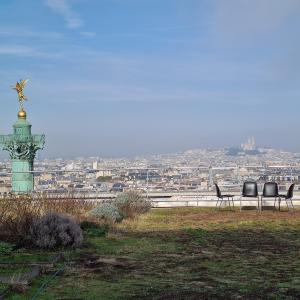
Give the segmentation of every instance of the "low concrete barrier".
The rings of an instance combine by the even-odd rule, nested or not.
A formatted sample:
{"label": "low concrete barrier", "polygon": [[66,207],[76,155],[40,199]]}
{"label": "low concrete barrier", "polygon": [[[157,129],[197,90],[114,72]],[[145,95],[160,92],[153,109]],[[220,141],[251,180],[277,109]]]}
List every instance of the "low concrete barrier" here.
{"label": "low concrete barrier", "polygon": [[[218,199],[214,196],[175,196],[175,197],[156,199],[151,199],[153,207],[156,208],[181,207],[215,207]],[[242,206],[257,206],[258,199],[252,198],[253,199],[245,198],[241,198]],[[274,206],[274,198],[269,199],[263,199],[262,206]],[[240,205],[240,196],[235,195],[233,199],[234,206],[239,207]],[[293,203],[295,207],[300,205],[300,197],[298,196],[293,199]],[[285,200],[281,200],[281,207],[283,208],[287,206]],[[222,204],[223,207],[225,204],[228,205],[225,201]],[[230,200],[230,206],[232,203]],[[276,205],[278,206],[278,200]]]}

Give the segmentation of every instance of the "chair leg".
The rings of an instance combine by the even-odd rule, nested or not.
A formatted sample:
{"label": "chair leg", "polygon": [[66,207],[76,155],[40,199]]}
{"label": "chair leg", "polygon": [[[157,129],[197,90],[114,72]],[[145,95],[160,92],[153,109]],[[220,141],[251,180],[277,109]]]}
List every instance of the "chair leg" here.
{"label": "chair leg", "polygon": [[293,208],[294,211],[295,209],[293,203],[292,198],[290,200],[292,208]]}
{"label": "chair leg", "polygon": [[258,195],[258,209],[261,213],[262,209],[262,201],[263,197],[261,197],[261,200]]}
{"label": "chair leg", "polygon": [[242,197],[240,197],[240,213],[242,210]]}
{"label": "chair leg", "polygon": [[279,198],[279,212],[281,209],[281,198]]}
{"label": "chair leg", "polygon": [[217,198],[216,207],[217,209],[218,206],[219,198]]}
{"label": "chair leg", "polygon": [[234,210],[234,197],[231,197],[232,201],[232,204]]}
{"label": "chair leg", "polygon": [[286,203],[286,204],[289,210],[288,201],[289,199],[290,201],[290,205],[293,210],[295,210],[291,197],[290,199],[285,198],[287,199],[285,199]]}
{"label": "chair leg", "polygon": [[276,204],[277,198],[275,198],[274,203],[274,211],[276,208]]}
{"label": "chair leg", "polygon": [[220,198],[219,210],[220,209],[221,209],[222,204],[223,200],[223,198]]}
{"label": "chair leg", "polygon": [[289,210],[288,200],[289,199],[285,198],[287,209]]}

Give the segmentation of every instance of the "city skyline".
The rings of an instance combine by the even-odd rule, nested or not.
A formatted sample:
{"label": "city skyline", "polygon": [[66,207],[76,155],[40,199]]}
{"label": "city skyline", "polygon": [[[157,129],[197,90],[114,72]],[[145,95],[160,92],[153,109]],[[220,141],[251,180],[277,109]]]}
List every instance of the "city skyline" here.
{"label": "city skyline", "polygon": [[[53,156],[45,154],[42,152],[38,152],[36,158],[38,161],[49,160],[70,160],[70,161],[87,159],[88,160],[92,159],[97,160],[105,159],[120,160],[124,159],[126,160],[137,159],[148,159],[152,157],[170,155],[179,155],[191,152],[213,151],[224,151],[228,157],[257,157],[265,155],[265,151],[276,151],[288,154],[295,155],[300,155],[300,152],[294,151],[289,151],[283,148],[279,148],[265,147],[261,145],[257,145],[255,137],[251,136],[246,139],[239,144],[229,145],[222,147],[193,148],[178,149],[176,150],[166,152],[138,153],[133,153],[129,155],[104,155],[96,152],[92,155],[75,155],[77,156],[67,155]],[[9,154],[4,151],[0,152],[0,162],[6,161],[10,161]]]}
{"label": "city skyline", "polygon": [[[183,152],[125,158],[81,157],[73,159],[41,159],[35,161],[33,172],[35,176],[34,186],[37,192],[41,192],[65,194],[75,192],[79,195],[86,192],[92,197],[100,196],[105,198],[108,194],[132,189],[136,189],[148,193],[172,193],[176,197],[180,193],[198,193],[212,191],[214,182],[218,181],[219,185],[236,192],[240,189],[241,183],[246,180],[257,180],[261,184],[267,181],[276,180],[280,185],[281,189],[286,189],[291,182],[299,182],[300,174],[300,153],[292,153],[271,149],[259,149],[255,147],[254,139],[250,138],[248,145],[242,144],[237,152],[232,149],[196,149]],[[0,195],[9,192],[14,184],[11,176],[12,164],[10,160],[0,161],[1,176],[0,185]]]}
{"label": "city skyline", "polygon": [[300,89],[299,62],[300,2],[296,0],[230,1],[184,1],[143,1],[127,0],[122,1],[68,0],[27,1],[13,0],[0,4],[0,134],[10,133],[18,109],[16,95],[9,87],[21,78],[31,78],[27,90],[29,101],[26,106],[29,120],[32,124],[35,132],[45,132],[47,141],[44,157],[63,157],[90,156],[117,157],[159,153],[167,153],[199,148],[220,148],[232,145],[239,145],[249,136],[255,136],[258,145],[300,152],[300,143],[297,135],[300,122],[298,117]]}

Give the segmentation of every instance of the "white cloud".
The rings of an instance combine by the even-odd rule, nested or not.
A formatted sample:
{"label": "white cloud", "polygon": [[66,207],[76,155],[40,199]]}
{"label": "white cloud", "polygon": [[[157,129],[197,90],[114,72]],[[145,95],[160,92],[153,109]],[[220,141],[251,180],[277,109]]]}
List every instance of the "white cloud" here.
{"label": "white cloud", "polygon": [[41,32],[28,29],[21,28],[15,27],[0,27],[0,37],[6,37],[10,38],[17,37],[17,38],[24,37],[34,38],[41,39],[57,39],[62,37],[62,33],[52,32]]}
{"label": "white cloud", "polygon": [[85,31],[81,31],[80,33],[83,37],[90,38],[94,38],[96,35],[96,33],[94,32]]}
{"label": "white cloud", "polygon": [[52,10],[61,15],[64,19],[68,28],[73,29],[81,28],[82,27],[84,23],[82,19],[73,11],[69,1],[67,0],[46,0],[46,5],[52,9]]}
{"label": "white cloud", "polygon": [[25,56],[29,56],[35,52],[34,49],[26,46],[13,45],[11,46],[9,45],[7,46],[4,45],[0,46],[0,55],[10,55]]}
{"label": "white cloud", "polygon": [[62,57],[64,55],[61,53],[53,53],[45,52],[35,48],[21,45],[1,45],[0,48],[0,56],[3,55],[15,56],[24,57],[43,58],[44,59],[54,59]]}

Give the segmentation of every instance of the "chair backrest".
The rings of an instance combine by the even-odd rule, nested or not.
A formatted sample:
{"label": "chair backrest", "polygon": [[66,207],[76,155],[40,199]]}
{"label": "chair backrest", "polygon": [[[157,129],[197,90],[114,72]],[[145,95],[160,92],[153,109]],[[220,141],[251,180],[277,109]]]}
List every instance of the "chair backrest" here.
{"label": "chair backrest", "polygon": [[256,182],[246,181],[248,182],[244,182],[242,194],[243,197],[258,197],[258,191],[257,184]]}
{"label": "chair backrest", "polygon": [[279,193],[278,192],[278,184],[275,182],[268,182],[264,184],[263,191],[263,197],[277,197]]}
{"label": "chair backrest", "polygon": [[215,183],[217,197],[220,198],[221,198],[221,192],[217,184]]}
{"label": "chair backrest", "polygon": [[296,185],[294,183],[292,184],[291,185],[288,190],[287,195],[287,199],[289,199],[293,198],[294,186]]}

